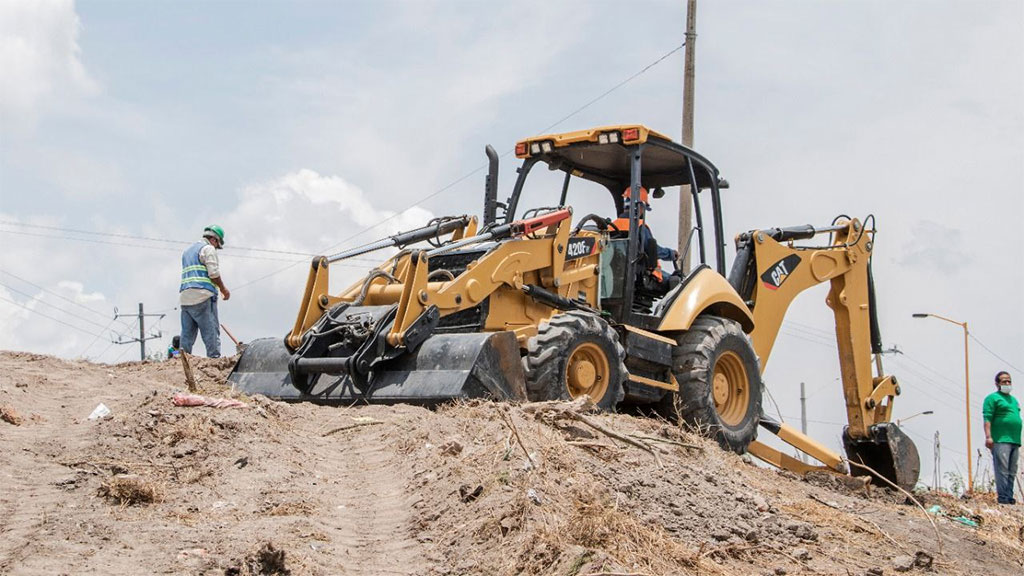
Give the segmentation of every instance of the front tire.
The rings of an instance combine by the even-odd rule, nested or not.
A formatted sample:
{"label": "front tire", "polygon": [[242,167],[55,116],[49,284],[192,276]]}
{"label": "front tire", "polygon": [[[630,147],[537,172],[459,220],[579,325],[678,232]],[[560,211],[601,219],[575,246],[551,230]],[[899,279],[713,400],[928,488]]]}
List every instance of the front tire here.
{"label": "front tire", "polygon": [[623,384],[628,374],[624,362],[625,352],[618,340],[618,335],[602,318],[585,312],[570,311],[554,317],[539,326],[537,335],[528,340],[527,354],[523,359],[528,397],[532,401],[569,400],[588,395],[601,410],[612,412],[624,396]]}
{"label": "front tire", "polygon": [[667,394],[660,406],[662,413],[679,416],[686,423],[714,437],[724,449],[742,454],[756,437],[762,410],[762,385],[758,359],[749,339],[736,322],[715,316],[701,316],[695,320],[690,329],[677,338],[678,345],[673,349],[673,372],[679,386],[679,392]]}

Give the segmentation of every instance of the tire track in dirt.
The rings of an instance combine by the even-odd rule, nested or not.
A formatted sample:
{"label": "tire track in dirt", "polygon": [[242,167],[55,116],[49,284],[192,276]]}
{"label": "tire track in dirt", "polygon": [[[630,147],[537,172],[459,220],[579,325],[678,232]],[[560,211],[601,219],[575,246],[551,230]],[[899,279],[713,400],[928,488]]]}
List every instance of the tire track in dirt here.
{"label": "tire track in dirt", "polygon": [[334,530],[333,537],[340,555],[350,560],[345,564],[345,574],[391,574],[412,575],[428,573],[425,551],[415,536],[415,514],[412,508],[418,498],[408,490],[411,473],[406,463],[392,451],[383,449],[385,440],[380,433],[365,432],[361,434],[350,434],[344,444],[334,442],[328,450],[329,456],[317,467],[319,472],[335,479],[336,491],[328,502],[333,509],[324,523]]}
{"label": "tire track in dirt", "polygon": [[[78,427],[86,428],[73,414],[87,415],[91,400],[86,394],[65,386],[56,387],[48,381],[47,372],[54,361],[46,360],[38,363],[30,362],[30,367],[13,378],[6,374],[0,380],[0,401],[15,408],[24,421],[18,427],[2,421],[3,432],[0,436],[0,573],[11,574],[34,570],[33,566],[41,560],[53,564],[54,556],[52,541],[60,530],[53,519],[61,518],[78,524],[87,513],[83,510],[61,509],[62,491],[76,489],[76,473],[62,462],[62,457],[72,444],[83,442],[82,435],[68,432]],[[79,542],[69,541],[64,543],[65,548],[82,549]],[[52,400],[55,393],[60,395],[59,409]],[[57,485],[44,479],[61,478]]]}

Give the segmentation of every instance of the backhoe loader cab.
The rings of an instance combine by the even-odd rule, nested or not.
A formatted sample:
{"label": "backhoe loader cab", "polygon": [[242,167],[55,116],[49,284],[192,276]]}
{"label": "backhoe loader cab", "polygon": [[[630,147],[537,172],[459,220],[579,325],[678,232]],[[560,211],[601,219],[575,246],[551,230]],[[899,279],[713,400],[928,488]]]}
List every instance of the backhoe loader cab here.
{"label": "backhoe loader cab", "polygon": [[[506,203],[498,204],[488,188],[484,212],[484,225],[496,221],[508,221],[529,211],[520,209],[520,200],[536,165],[543,164],[550,170],[563,172],[565,176],[555,205],[556,191],[550,192],[547,205],[566,206],[572,182],[581,180],[595,183],[607,193],[607,208],[602,214],[620,215],[624,210],[624,190],[631,189],[633,197],[639,197],[638,189],[644,187],[660,198],[668,187],[690,185],[697,225],[690,233],[697,241],[699,265],[694,273],[709,266],[700,193],[710,193],[714,257],[713,268],[721,277],[726,275],[722,219],[719,189],[727,185],[711,162],[694,151],[673,142],[665,136],[640,125],[603,127],[582,131],[540,136],[517,142],[516,157],[523,159],[514,188]],[[637,263],[641,260],[637,203],[628,203],[629,230],[612,229],[601,263],[602,308],[618,323],[655,329],[660,326],[660,316],[684,289],[672,291],[659,306],[650,310],[651,300],[661,295],[639,294],[637,283],[630,280],[638,277]],[[737,301],[733,311],[727,303],[718,311],[751,329],[752,325],[743,305]],[[608,224],[602,221],[599,213],[578,218],[577,228],[608,230]]]}
{"label": "backhoe loader cab", "polygon": [[[543,401],[589,396],[601,409],[614,410],[622,401],[650,406],[669,418],[679,418],[712,435],[726,450],[749,451],[782,467],[801,471],[795,460],[755,441],[759,424],[838,471],[845,470],[842,458],[806,437],[762,416],[762,371],[790,300],[811,284],[832,281],[829,303],[835,312],[850,426],[843,438],[848,451],[902,486],[917,481],[916,449],[889,420],[892,398],[900,392],[894,378],[881,374],[871,377],[871,358],[876,327],[868,266],[874,234],[855,219],[840,219],[827,228],[776,228],[739,235],[737,257],[727,281],[719,190],[726,187],[714,165],[704,157],[641,125],[622,125],[530,138],[516,143],[516,156],[522,160],[514,188],[505,202],[498,202],[498,156],[491,147],[482,223],[472,216],[441,217],[420,228],[333,255],[314,257],[295,323],[285,338],[256,340],[249,345],[229,379],[245,391],[281,399],[327,403],[406,402],[433,404],[459,398]],[[697,266],[666,294],[649,293],[637,280],[641,261],[637,202],[628,203],[628,224],[617,230],[606,217],[622,213],[624,189],[637,199],[642,185],[656,195],[680,185],[689,185],[694,206]],[[401,249],[337,295],[328,293],[330,264],[390,246]],[[524,192],[538,163],[563,174],[561,189],[544,189],[540,206],[523,204]],[[608,209],[598,214],[573,214],[579,191],[604,197]],[[791,241],[829,233],[827,246],[800,248]],[[701,198],[710,196],[708,235]]]}

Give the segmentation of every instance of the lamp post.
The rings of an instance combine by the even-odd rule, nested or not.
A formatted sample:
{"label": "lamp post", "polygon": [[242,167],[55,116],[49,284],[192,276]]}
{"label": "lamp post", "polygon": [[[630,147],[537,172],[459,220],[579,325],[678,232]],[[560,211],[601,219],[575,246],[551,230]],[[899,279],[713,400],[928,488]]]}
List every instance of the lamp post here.
{"label": "lamp post", "polygon": [[925,318],[930,317],[942,320],[959,326],[963,329],[964,337],[965,382],[965,399],[966,415],[967,437],[967,459],[968,474],[967,493],[969,494],[973,492],[973,474],[972,465],[971,442],[970,405],[969,366],[968,335],[968,322],[960,322],[934,314],[928,313],[915,313],[911,315],[915,318]]}
{"label": "lamp post", "polygon": [[913,414],[905,418],[895,420],[898,427],[901,423],[909,420],[917,416],[924,415],[930,415],[934,413],[931,409]]}

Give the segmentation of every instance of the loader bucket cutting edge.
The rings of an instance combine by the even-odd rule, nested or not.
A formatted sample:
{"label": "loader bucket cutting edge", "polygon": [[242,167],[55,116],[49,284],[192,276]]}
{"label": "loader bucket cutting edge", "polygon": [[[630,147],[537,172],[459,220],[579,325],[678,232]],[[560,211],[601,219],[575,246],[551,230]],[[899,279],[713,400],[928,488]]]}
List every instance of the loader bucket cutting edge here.
{"label": "loader bucket cutting edge", "polygon": [[248,395],[262,394],[272,399],[295,402],[304,401],[327,404],[349,403],[355,401],[433,405],[456,399],[485,398],[499,400],[526,401],[525,378],[515,337],[511,332],[461,334],[436,334],[427,339],[414,353],[403,355],[380,366],[370,376],[368,394],[357,390],[348,376],[321,374],[307,394],[293,385],[288,372],[288,362],[292,357],[280,338],[263,338],[250,343],[227,380]]}
{"label": "loader bucket cutting edge", "polygon": [[[862,464],[873,469],[881,476],[907,491],[912,491],[917,483],[920,472],[920,460],[917,448],[913,441],[893,423],[889,422],[871,426],[870,437],[861,439],[853,438],[849,435],[848,429],[844,429],[843,442],[849,461],[854,464]],[[876,474],[855,465],[851,465],[850,474],[856,476],[876,476]]]}

